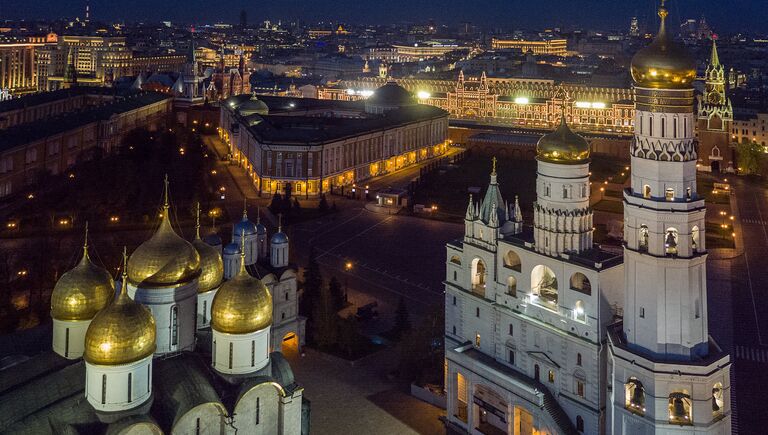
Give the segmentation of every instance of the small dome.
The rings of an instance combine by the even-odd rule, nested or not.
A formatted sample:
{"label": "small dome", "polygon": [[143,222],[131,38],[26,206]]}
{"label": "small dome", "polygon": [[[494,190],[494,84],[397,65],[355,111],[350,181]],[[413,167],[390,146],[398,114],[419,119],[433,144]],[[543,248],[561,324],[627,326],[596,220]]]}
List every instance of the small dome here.
{"label": "small dome", "polygon": [[545,135],[540,138],[537,144],[537,158],[544,161],[555,163],[580,163],[589,159],[590,153],[589,143],[582,137],[571,130],[566,123],[564,117],[561,117],[561,122],[557,129],[553,132]]}
{"label": "small dome", "polygon": [[413,105],[416,103],[411,93],[404,88],[393,81],[389,81],[383,86],[375,90],[373,94],[366,100],[366,104],[393,107],[399,107]]}
{"label": "small dome", "polygon": [[121,293],[114,301],[95,316],[88,328],[85,337],[84,359],[91,364],[106,365],[119,365],[126,364],[140,360],[153,354],[156,348],[156,328],[155,321],[149,309],[133,300],[128,296],[126,288],[126,278],[124,275]]}
{"label": "small dome", "polygon": [[222,240],[220,236],[216,233],[211,233],[202,238],[204,242],[211,246],[221,246],[222,244]]}
{"label": "small dome", "polygon": [[211,327],[219,332],[233,334],[241,334],[250,333],[264,329],[272,325],[272,314],[273,310],[272,297],[266,286],[259,280],[249,275],[241,264],[240,272],[232,279],[224,283],[217,292],[213,300],[211,308]]}
{"label": "small dome", "polygon": [[193,247],[197,250],[200,258],[200,266],[201,272],[198,281],[198,293],[204,293],[217,287],[222,283],[224,270],[222,257],[217,250],[199,238],[196,238],[192,243]]}
{"label": "small dome", "polygon": [[663,89],[690,89],[696,77],[696,62],[689,54],[685,48],[675,42],[672,37],[667,34],[665,26],[667,11],[662,6],[658,13],[661,18],[661,23],[659,31],[652,43],[637,52],[631,62],[631,74],[637,86],[641,87]]}
{"label": "small dome", "polygon": [[223,250],[225,256],[226,255],[239,255],[240,253],[240,246],[236,243],[233,242],[226,245]]}
{"label": "small dome", "polygon": [[134,284],[138,285],[142,284],[164,286],[168,286],[191,281],[200,271],[200,257],[196,249],[188,242],[176,234],[171,226],[168,214],[169,209],[165,207],[162,220],[158,229],[151,238],[143,243],[133,252],[128,261],[128,278]]}
{"label": "small dome", "polygon": [[254,93],[249,100],[245,101],[236,108],[237,111],[241,116],[246,117],[254,114],[263,115],[269,115],[269,109],[267,105],[261,100]]}
{"label": "small dome", "polygon": [[257,233],[257,226],[253,222],[249,220],[246,214],[244,214],[242,220],[235,224],[233,228],[233,234],[237,236],[245,235],[246,236],[252,235]]}
{"label": "small dome", "polygon": [[86,247],[83,256],[79,264],[61,276],[57,282],[51,295],[51,317],[58,320],[90,320],[111,301],[115,293],[114,281],[106,270],[93,264],[90,260]]}
{"label": "small dome", "polygon": [[231,109],[235,109],[240,105],[243,103],[242,98],[239,96],[231,96],[226,99],[225,99],[223,105]]}
{"label": "small dome", "polygon": [[257,234],[261,235],[265,235],[267,234],[267,230],[265,226],[259,222],[256,224],[256,228]]}
{"label": "small dome", "polygon": [[270,242],[272,244],[284,244],[289,242],[288,238],[286,234],[280,231],[278,231],[272,235]]}

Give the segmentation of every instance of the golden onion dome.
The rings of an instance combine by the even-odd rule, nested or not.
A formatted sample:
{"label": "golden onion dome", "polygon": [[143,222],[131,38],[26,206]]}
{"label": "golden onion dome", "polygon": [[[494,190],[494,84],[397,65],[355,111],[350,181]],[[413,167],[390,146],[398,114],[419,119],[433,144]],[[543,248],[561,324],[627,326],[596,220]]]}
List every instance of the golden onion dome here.
{"label": "golden onion dome", "polygon": [[199,255],[200,259],[200,266],[201,272],[198,281],[198,292],[203,293],[212,290],[221,284],[224,272],[222,256],[216,249],[197,237],[192,243]]}
{"label": "golden onion dome", "polygon": [[188,242],[176,234],[171,226],[169,218],[169,209],[167,204],[164,208],[162,220],[158,229],[151,238],[143,243],[133,252],[128,261],[127,271],[129,280],[135,285],[168,286],[188,282],[195,278],[200,270],[200,256],[195,248]]}
{"label": "golden onion dome", "polygon": [[250,333],[267,328],[272,325],[272,317],[273,307],[271,294],[262,281],[249,275],[244,268],[244,257],[241,253],[241,265],[240,272],[232,279],[224,283],[217,292],[213,300],[211,310],[211,327],[217,331],[232,334],[241,334]]}
{"label": "golden onion dome", "polygon": [[117,365],[126,364],[140,360],[153,354],[156,348],[156,330],[155,321],[149,309],[131,299],[127,293],[127,278],[124,273],[121,292],[113,302],[96,315],[89,326],[85,336],[85,343],[84,358],[88,363],[102,365]]}
{"label": "golden onion dome", "polygon": [[690,89],[696,77],[696,62],[689,54],[685,48],[675,42],[667,32],[665,26],[665,20],[668,14],[667,10],[662,6],[658,13],[661,19],[660,29],[652,43],[637,52],[631,62],[631,73],[636,85],[640,87],[660,89]]}
{"label": "golden onion dome", "polygon": [[582,137],[571,130],[565,122],[565,117],[563,116],[557,129],[553,132],[542,136],[537,143],[537,157],[541,160],[554,163],[580,163],[589,159],[590,155],[590,147],[588,142]]}
{"label": "golden onion dome", "polygon": [[77,266],[62,275],[56,284],[51,295],[51,317],[58,320],[90,320],[111,301],[115,293],[114,281],[106,270],[93,264],[88,256],[87,243],[84,247],[83,257]]}

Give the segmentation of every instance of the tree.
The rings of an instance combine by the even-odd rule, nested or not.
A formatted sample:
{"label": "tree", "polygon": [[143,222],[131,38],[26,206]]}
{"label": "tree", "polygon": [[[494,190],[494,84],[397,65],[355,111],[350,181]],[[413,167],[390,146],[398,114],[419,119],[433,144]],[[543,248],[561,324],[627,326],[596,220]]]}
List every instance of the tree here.
{"label": "tree", "polygon": [[276,191],[269,206],[270,211],[274,214],[278,214],[283,213],[283,203],[282,196],[277,192]]}
{"label": "tree", "polygon": [[301,206],[297,198],[294,198],[293,201],[293,210],[297,213],[295,214],[300,214],[301,212]]}
{"label": "tree", "polygon": [[399,373],[401,377],[409,381],[426,382],[438,384],[442,384],[444,353],[444,342],[443,338],[444,332],[444,311],[440,308],[436,308],[433,312],[429,313],[420,323],[418,328],[412,329],[404,334],[399,346]]}
{"label": "tree", "polygon": [[344,297],[344,293],[341,284],[335,276],[330,279],[330,280],[328,285],[332,299],[333,305],[337,311],[343,308],[345,303]]}
{"label": "tree", "polygon": [[359,329],[357,321],[354,315],[350,314],[347,317],[338,319],[338,344],[341,351],[345,354],[348,359],[352,359],[356,351],[360,346],[362,338],[359,332]]}
{"label": "tree", "polygon": [[407,308],[404,298],[401,296],[398,303],[395,313],[394,325],[392,330],[392,334],[397,338],[399,338],[405,333],[409,332],[411,329],[411,325]]}
{"label": "tree", "polygon": [[750,142],[744,142],[737,144],[737,163],[739,172],[743,174],[760,174],[761,162],[763,158],[764,148],[756,142],[752,141]]}
{"label": "tree", "polygon": [[313,332],[315,342],[320,349],[327,349],[333,347],[337,342],[339,330],[338,329],[338,318],[337,311],[333,305],[332,295],[328,286],[321,286],[321,289],[318,300],[313,309]]}
{"label": "tree", "polygon": [[323,281],[316,255],[316,251],[314,247],[310,247],[309,260],[304,271],[304,283],[300,307],[300,313],[305,316],[311,318],[313,314],[313,307],[316,303],[320,294]]}
{"label": "tree", "polygon": [[318,209],[322,212],[326,212],[329,210],[329,206],[325,196],[325,194],[322,194],[320,198],[320,203],[319,201]]}

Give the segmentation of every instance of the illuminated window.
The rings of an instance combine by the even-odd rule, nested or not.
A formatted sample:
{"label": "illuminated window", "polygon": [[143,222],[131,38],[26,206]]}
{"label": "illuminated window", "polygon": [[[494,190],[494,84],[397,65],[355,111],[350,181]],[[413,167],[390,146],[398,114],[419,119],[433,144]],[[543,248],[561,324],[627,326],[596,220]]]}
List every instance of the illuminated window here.
{"label": "illuminated window", "polygon": [[670,188],[667,188],[665,191],[665,199],[668,201],[674,201],[674,189]]}
{"label": "illuminated window", "polygon": [[548,380],[550,383],[554,383],[555,381],[555,374],[553,370],[549,370],[548,375]]}
{"label": "illuminated window", "polygon": [[585,384],[581,381],[577,381],[577,392],[578,396],[583,397],[585,396],[584,385]]}
{"label": "illuminated window", "polygon": [[692,401],[690,395],[685,391],[674,392],[669,395],[668,405],[669,415],[669,422],[673,424],[688,425],[693,425],[692,416]]}
{"label": "illuminated window", "polygon": [[475,346],[479,348],[481,345],[481,338],[480,334],[476,334],[475,341]]}
{"label": "illuminated window", "polygon": [[644,415],[646,410],[645,403],[645,392],[642,384],[636,377],[630,377],[625,384],[625,408],[636,414]]}

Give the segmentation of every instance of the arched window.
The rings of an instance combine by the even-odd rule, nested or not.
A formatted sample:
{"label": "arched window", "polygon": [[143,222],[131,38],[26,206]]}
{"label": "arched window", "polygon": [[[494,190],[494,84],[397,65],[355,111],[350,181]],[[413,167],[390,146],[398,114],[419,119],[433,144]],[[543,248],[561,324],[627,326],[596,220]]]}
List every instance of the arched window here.
{"label": "arched window", "polygon": [[462,265],[461,260],[459,256],[453,255],[450,260],[450,262],[458,265]]}
{"label": "arched window", "polygon": [[625,408],[632,412],[640,415],[644,415],[646,410],[645,403],[645,392],[642,384],[636,377],[630,377],[625,384]]}
{"label": "arched window", "polygon": [[472,261],[472,292],[482,297],[485,297],[486,277],[487,273],[486,268],[484,263],[481,259],[477,258]]}
{"label": "arched window", "polygon": [[176,346],[178,343],[178,306],[174,305],[171,309],[171,345]]}
{"label": "arched window", "polygon": [[722,384],[718,382],[714,384],[712,391],[712,405],[713,417],[723,413],[724,400],[723,395],[723,388]]}
{"label": "arched window", "polygon": [[649,231],[648,226],[644,224],[640,226],[638,237],[638,247],[639,251],[644,252],[648,252],[649,238]]}
{"label": "arched window", "polygon": [[668,228],[665,232],[665,251],[667,255],[677,255],[678,251],[677,246],[678,248],[678,233],[677,229],[673,228]]}
{"label": "arched window", "polygon": [[570,281],[570,285],[571,289],[575,290],[588,295],[591,295],[591,284],[588,278],[582,272],[577,272],[571,276]]}
{"label": "arched window", "polygon": [[579,414],[576,418],[576,427],[577,431],[582,432],[584,432],[584,423],[583,419]]}
{"label": "arched window", "polygon": [[669,422],[673,424],[688,425],[693,424],[692,419],[692,403],[691,398],[686,390],[670,393],[668,402],[669,418]]}
{"label": "arched window", "polygon": [[516,296],[516,289],[517,281],[515,277],[514,276],[510,276],[507,280],[507,294],[512,296]]}
{"label": "arched window", "polygon": [[101,404],[105,404],[106,403],[107,385],[107,375],[103,373],[102,378],[102,383],[101,400]]}
{"label": "arched window", "polygon": [[552,269],[544,265],[539,265],[534,267],[531,273],[531,297],[532,301],[542,304],[553,309],[557,308],[558,298],[558,284],[556,276]]}
{"label": "arched window", "polygon": [[674,201],[674,193],[675,195],[674,189],[670,188],[666,188],[665,191],[665,199],[668,201]]}
{"label": "arched window", "polygon": [[700,239],[700,231],[698,226],[694,226],[691,231],[691,239],[692,251],[694,252],[698,252],[699,243]]}
{"label": "arched window", "polygon": [[643,186],[643,197],[646,198],[651,198],[651,187],[647,184]]}
{"label": "arched window", "polygon": [[579,353],[577,353],[577,364],[578,366],[582,366],[582,355]]}
{"label": "arched window", "polygon": [[583,301],[579,300],[575,302],[574,313],[574,319],[581,322],[586,322],[586,312],[585,310]]}
{"label": "arched window", "polygon": [[521,260],[518,254],[517,254],[512,250],[508,250],[504,257],[504,266],[519,272],[521,269]]}
{"label": "arched window", "polygon": [[554,370],[549,369],[551,370],[548,371],[548,380],[550,383],[554,383],[555,381],[555,374]]}
{"label": "arched window", "polygon": [[230,342],[229,345],[228,365],[229,369],[232,369],[233,367],[233,344],[234,343]]}
{"label": "arched window", "polygon": [[666,137],[666,120],[665,118],[661,118],[661,135],[662,137]]}
{"label": "arched window", "polygon": [[203,300],[203,324],[207,323],[207,300]]}

